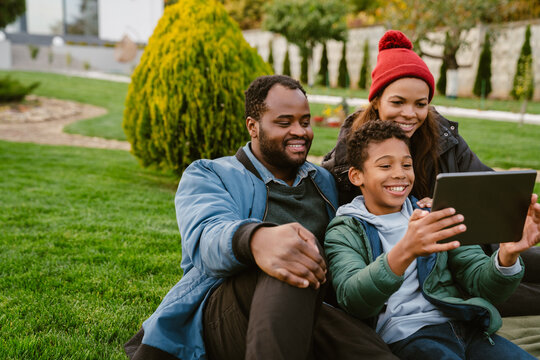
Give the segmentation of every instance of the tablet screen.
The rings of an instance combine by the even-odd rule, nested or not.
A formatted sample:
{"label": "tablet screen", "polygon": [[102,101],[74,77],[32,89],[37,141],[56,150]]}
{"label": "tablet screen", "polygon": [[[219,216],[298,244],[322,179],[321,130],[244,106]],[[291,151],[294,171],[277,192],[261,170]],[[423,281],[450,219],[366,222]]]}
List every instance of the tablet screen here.
{"label": "tablet screen", "polygon": [[467,231],[440,242],[446,242],[458,240],[463,245],[497,243],[515,241],[520,240],[536,177],[536,171],[532,170],[522,171],[501,171],[453,173],[438,174],[434,193],[432,211],[453,207],[460,214],[464,215],[464,223],[467,227]]}

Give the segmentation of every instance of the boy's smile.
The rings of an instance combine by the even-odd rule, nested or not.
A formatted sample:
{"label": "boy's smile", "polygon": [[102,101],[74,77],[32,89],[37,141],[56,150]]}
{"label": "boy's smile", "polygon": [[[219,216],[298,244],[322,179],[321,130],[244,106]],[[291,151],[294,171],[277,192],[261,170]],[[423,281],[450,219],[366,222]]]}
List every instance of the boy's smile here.
{"label": "boy's smile", "polygon": [[414,174],[410,152],[407,145],[402,141],[395,138],[391,138],[380,142],[372,142],[368,145],[367,150],[368,156],[361,169],[351,168],[349,176],[352,183],[361,189],[367,209],[374,215],[381,215],[388,214],[400,211],[402,206],[412,189],[414,182]]}

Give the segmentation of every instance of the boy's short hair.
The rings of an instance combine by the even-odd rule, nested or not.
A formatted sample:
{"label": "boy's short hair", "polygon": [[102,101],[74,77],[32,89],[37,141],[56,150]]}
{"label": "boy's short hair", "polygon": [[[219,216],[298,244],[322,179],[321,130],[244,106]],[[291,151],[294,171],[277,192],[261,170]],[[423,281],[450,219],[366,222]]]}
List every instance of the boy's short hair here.
{"label": "boy's short hair", "polygon": [[369,121],[362,125],[348,136],[347,145],[347,158],[350,165],[358,170],[362,170],[364,162],[367,160],[368,156],[367,149],[370,143],[378,143],[388,139],[395,138],[402,141],[410,148],[410,140],[399,126],[393,121],[387,121],[375,120],[373,121]]}
{"label": "boy's short hair", "polygon": [[299,89],[306,97],[306,93],[301,84],[296,80],[288,76],[282,75],[268,75],[264,76],[260,76],[253,81],[245,92],[245,120],[249,117],[259,121],[262,115],[266,110],[266,105],[265,101],[270,90],[274,85],[278,84],[292,90]]}

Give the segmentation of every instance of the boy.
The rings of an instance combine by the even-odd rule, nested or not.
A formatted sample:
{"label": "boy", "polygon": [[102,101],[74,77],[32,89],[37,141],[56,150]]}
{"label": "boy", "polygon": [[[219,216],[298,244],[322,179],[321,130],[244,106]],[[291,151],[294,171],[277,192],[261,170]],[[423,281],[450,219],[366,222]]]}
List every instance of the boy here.
{"label": "boy", "polygon": [[361,319],[371,319],[377,331],[396,355],[403,359],[535,359],[510,341],[495,334],[503,321],[491,302],[502,301],[514,291],[524,273],[519,254],[540,241],[540,204],[536,204],[537,195],[533,195],[522,239],[517,243],[503,243],[491,258],[485,255],[479,246],[460,246],[457,241],[439,245],[438,241],[466,231],[462,216],[450,208],[430,213],[416,208],[416,200],[408,197],[415,181],[408,138],[396,123],[388,121],[372,121],[365,124],[352,134],[348,141],[347,152],[351,166],[348,176],[352,184],[359,187],[363,195],[338,209],[337,216],[328,226],[325,242],[325,249],[338,302],[347,312]]}

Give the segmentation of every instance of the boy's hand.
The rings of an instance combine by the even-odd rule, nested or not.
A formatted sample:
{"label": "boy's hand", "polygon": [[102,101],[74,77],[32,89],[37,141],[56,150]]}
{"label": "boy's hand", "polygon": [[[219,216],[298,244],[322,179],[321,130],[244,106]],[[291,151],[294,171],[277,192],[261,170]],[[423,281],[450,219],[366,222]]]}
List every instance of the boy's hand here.
{"label": "boy's hand", "polygon": [[537,203],[538,195],[533,194],[531,198],[531,203],[529,207],[525,223],[521,240],[517,242],[500,243],[499,256],[499,264],[505,267],[512,266],[517,261],[519,254],[540,242],[540,204]]}
{"label": "boy's hand", "polygon": [[447,208],[430,213],[422,210],[416,209],[411,216],[406,234],[388,254],[388,263],[393,272],[398,275],[402,275],[410,264],[419,256],[425,256],[433,253],[451,250],[457,248],[461,244],[457,241],[442,244],[436,243],[439,241],[466,231],[466,225],[460,224],[464,219],[462,215],[455,215],[455,209],[451,208]]}
{"label": "boy's hand", "polygon": [[298,223],[291,223],[273,227],[262,227],[256,230],[252,237],[250,245],[252,253],[259,268],[267,274],[293,286],[301,288],[306,288],[311,285],[315,289],[319,288],[320,284],[325,283],[326,264],[318,249],[316,237],[308,230]]}
{"label": "boy's hand", "polygon": [[432,206],[432,198],[428,197],[426,197],[422,199],[418,201],[417,200],[417,205],[421,208],[431,208]]}

